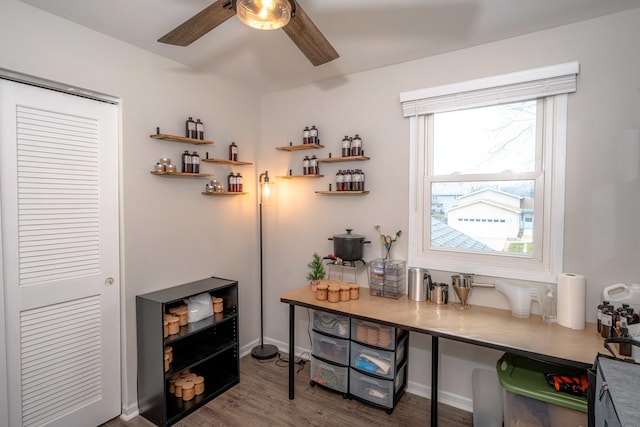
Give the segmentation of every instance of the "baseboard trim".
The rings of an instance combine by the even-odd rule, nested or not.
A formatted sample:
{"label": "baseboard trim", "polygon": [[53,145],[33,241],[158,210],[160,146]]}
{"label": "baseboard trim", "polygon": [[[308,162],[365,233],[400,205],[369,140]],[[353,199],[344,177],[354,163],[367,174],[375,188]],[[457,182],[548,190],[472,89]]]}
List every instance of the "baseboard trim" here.
{"label": "baseboard trim", "polygon": [[122,406],[120,418],[121,419],[125,421],[129,421],[139,415],[139,410],[137,400],[132,403],[125,405],[123,404]]}

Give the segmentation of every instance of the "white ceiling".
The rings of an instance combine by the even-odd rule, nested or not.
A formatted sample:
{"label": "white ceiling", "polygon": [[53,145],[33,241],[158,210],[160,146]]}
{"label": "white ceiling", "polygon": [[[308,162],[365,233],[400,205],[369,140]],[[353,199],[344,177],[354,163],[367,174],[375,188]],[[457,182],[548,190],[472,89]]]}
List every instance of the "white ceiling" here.
{"label": "white ceiling", "polygon": [[340,55],[338,59],[317,67],[312,66],[282,30],[264,31],[250,29],[233,17],[186,48],[157,43],[157,39],[213,2],[208,0],[20,0],[26,3],[141,48],[262,93],[273,92],[332,78],[507,38],[634,8],[640,7],[640,0],[297,0]]}

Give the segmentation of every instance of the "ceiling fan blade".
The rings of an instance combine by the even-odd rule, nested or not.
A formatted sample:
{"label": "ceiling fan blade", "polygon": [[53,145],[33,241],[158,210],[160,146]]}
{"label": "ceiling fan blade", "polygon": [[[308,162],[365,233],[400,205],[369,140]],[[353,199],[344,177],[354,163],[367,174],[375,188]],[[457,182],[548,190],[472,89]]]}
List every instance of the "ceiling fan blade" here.
{"label": "ceiling fan blade", "polygon": [[302,8],[298,2],[295,3],[295,14],[283,29],[290,38],[314,66],[322,65],[339,57],[339,55]]}
{"label": "ceiling fan blade", "polygon": [[187,46],[230,18],[235,15],[235,11],[231,6],[231,0],[217,0],[217,1],[175,28],[158,40],[159,42],[181,46]]}

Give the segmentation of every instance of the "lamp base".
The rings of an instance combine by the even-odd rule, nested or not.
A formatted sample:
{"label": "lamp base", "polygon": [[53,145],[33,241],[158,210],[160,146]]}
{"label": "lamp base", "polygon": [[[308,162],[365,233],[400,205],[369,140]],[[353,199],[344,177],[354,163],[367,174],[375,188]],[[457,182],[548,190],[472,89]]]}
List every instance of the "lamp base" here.
{"label": "lamp base", "polygon": [[264,345],[259,345],[253,348],[251,352],[252,357],[261,360],[270,359],[278,355],[279,351],[275,345],[267,344],[262,344]]}

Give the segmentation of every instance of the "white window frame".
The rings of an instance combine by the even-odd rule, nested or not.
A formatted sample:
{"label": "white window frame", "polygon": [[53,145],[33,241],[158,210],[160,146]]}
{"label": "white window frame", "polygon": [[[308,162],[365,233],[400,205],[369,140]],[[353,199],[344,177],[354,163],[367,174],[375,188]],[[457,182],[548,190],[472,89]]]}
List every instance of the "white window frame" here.
{"label": "white window frame", "polygon": [[[563,268],[565,171],[567,113],[568,94],[576,91],[576,83],[579,66],[577,62],[556,65],[470,81],[406,92],[400,94],[404,117],[409,118],[410,131],[409,244],[408,265],[451,272],[472,273],[477,275],[551,283],[556,281]],[[542,99],[544,106],[542,157],[542,172],[536,181],[535,231],[539,244],[535,246],[533,257],[517,257],[494,254],[430,248],[431,201],[430,192],[429,164],[430,146],[428,139],[430,122],[435,113],[528,100]],[[464,180],[474,181],[474,175],[467,175]],[[538,194],[539,190],[545,192],[541,198]]]}

